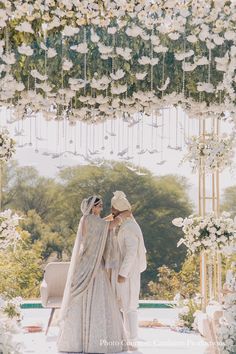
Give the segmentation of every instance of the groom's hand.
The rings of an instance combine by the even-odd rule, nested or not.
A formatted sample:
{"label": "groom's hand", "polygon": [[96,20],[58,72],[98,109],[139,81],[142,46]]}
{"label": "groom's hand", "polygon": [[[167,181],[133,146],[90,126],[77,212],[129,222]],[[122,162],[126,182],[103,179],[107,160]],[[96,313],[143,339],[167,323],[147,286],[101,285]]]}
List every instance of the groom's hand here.
{"label": "groom's hand", "polygon": [[124,283],[126,280],[126,278],[120,275],[118,275],[118,283]]}

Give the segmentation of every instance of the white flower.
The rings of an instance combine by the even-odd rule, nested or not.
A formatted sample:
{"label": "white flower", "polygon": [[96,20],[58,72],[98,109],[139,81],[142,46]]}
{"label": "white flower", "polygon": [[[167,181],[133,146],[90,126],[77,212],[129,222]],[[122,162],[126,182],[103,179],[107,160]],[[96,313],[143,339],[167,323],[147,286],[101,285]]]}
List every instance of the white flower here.
{"label": "white flower", "polygon": [[98,48],[100,53],[103,54],[111,54],[113,51],[113,47],[111,46],[105,46],[104,44],[100,43],[98,43]]}
{"label": "white flower", "polygon": [[148,72],[145,72],[141,73],[136,73],[135,75],[137,80],[142,80],[146,77],[147,73]]}
{"label": "white flower", "polygon": [[183,61],[182,66],[183,71],[191,71],[195,70],[196,66],[197,67],[196,63],[192,63],[184,62]]}
{"label": "white flower", "polygon": [[27,46],[23,44],[22,45],[18,47],[18,52],[23,55],[30,56],[32,56],[34,52],[32,48],[29,46]]}
{"label": "white flower", "polygon": [[116,94],[118,95],[122,93],[125,93],[126,92],[128,88],[126,84],[124,85],[112,86],[111,88],[111,92],[112,94]]}
{"label": "white flower", "polygon": [[173,225],[177,226],[178,227],[182,227],[183,225],[183,218],[176,218],[172,220]]}
{"label": "white flower", "polygon": [[71,49],[77,51],[79,53],[84,54],[88,53],[88,47],[87,42],[84,42],[77,45],[74,45],[70,47]]}
{"label": "white flower", "polygon": [[125,73],[122,69],[117,70],[114,74],[112,72],[110,75],[113,80],[118,80],[124,77]]}
{"label": "white flower", "polygon": [[127,61],[131,59],[131,57],[132,49],[131,49],[127,47],[124,48],[120,47],[116,47],[116,53],[121,56],[126,60],[127,60]]}
{"label": "white flower", "polygon": [[126,34],[131,37],[136,37],[142,34],[142,30],[143,32],[142,28],[141,28],[137,26],[132,26],[134,27],[128,27],[126,30]]}
{"label": "white flower", "polygon": [[23,22],[19,25],[15,27],[16,30],[20,32],[23,32],[30,33],[34,34],[34,32],[30,23],[25,21],[26,22]]}
{"label": "white flower", "polygon": [[191,43],[196,43],[198,39],[197,39],[196,35],[190,35],[186,37],[187,41],[189,41]]}
{"label": "white flower", "polygon": [[163,46],[161,45],[157,45],[159,46],[154,46],[153,49],[154,52],[159,53],[166,53],[168,51],[168,47]]}
{"label": "white flower", "polygon": [[47,80],[48,76],[47,78],[47,75],[41,75],[37,70],[33,69],[32,71],[31,69],[31,75],[35,78],[39,79],[39,80],[43,81]]}
{"label": "white flower", "polygon": [[158,64],[159,60],[158,58],[150,58],[146,56],[142,56],[142,57],[138,59],[139,64],[144,65],[149,65],[147,64],[154,65]]}
{"label": "white flower", "polygon": [[204,82],[198,82],[197,86],[197,90],[200,92],[204,92],[204,91],[208,93],[213,93],[215,90],[213,84]]}
{"label": "white flower", "polygon": [[62,67],[63,70],[65,71],[69,71],[73,66],[73,62],[69,60],[65,59],[67,60],[64,60]]}
{"label": "white flower", "polygon": [[52,58],[56,56],[57,54],[56,50],[53,48],[48,48],[48,53],[47,51],[48,58]]}
{"label": "white flower", "polygon": [[189,52],[185,52],[175,53],[175,59],[179,61],[183,60],[192,56],[193,54],[194,56],[194,51],[192,50],[187,51]]}
{"label": "white flower", "polygon": [[74,36],[74,35],[79,33],[79,29],[78,27],[66,26],[65,26],[63,30],[63,35],[66,36]]}
{"label": "white flower", "polygon": [[197,59],[195,59],[195,64],[198,66],[204,65],[208,65],[209,63],[209,61],[207,57],[201,57]]}
{"label": "white flower", "polygon": [[171,78],[167,77],[165,83],[163,84],[164,85],[159,88],[159,87],[156,88],[160,91],[165,91],[167,88],[170,82],[170,79]]}
{"label": "white flower", "polygon": [[98,43],[100,39],[100,37],[95,33],[93,29],[91,29],[91,37],[90,37],[92,42],[94,43]]}

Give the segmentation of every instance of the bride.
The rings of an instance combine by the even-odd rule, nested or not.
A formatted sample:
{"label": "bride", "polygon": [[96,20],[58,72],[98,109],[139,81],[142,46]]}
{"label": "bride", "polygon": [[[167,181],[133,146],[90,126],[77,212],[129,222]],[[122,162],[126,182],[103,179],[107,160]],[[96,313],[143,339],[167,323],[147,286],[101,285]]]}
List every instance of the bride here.
{"label": "bride", "polygon": [[112,353],[126,351],[127,349],[123,324],[121,314],[112,289],[106,268],[113,263],[111,248],[111,238],[110,231],[122,222],[125,218],[130,216],[130,212],[125,212],[110,222],[103,220],[100,216],[102,208],[102,200],[96,195],[82,201],[81,208],[83,215],[80,221],[71,259],[66,285],[63,298],[60,316],[60,331],[57,344],[59,352]]}

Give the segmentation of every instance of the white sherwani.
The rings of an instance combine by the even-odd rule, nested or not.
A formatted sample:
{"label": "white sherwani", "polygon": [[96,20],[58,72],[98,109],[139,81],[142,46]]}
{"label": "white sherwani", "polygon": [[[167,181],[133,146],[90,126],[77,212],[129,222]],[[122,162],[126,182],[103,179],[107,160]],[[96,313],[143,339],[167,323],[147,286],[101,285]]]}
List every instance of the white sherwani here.
{"label": "white sherwani", "polygon": [[[116,268],[112,270],[111,279],[112,285],[115,292],[122,312],[123,312],[124,322],[127,333],[128,340],[132,342],[137,340],[138,334],[138,323],[137,310],[139,301],[140,285],[140,273],[146,269],[146,252],[142,232],[134,218],[130,218],[123,222],[123,223],[118,230],[115,235],[118,258],[118,264]],[[118,283],[117,278],[118,278],[118,274],[128,279],[123,283]]]}

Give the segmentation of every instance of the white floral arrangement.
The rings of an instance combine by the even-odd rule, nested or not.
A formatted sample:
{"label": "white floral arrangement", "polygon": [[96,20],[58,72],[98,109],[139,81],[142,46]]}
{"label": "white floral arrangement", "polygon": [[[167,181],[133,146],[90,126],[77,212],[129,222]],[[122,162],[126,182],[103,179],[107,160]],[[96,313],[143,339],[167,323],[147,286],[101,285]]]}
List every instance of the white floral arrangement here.
{"label": "white floral arrangement", "polygon": [[183,243],[188,249],[188,254],[197,254],[204,250],[213,252],[217,251],[221,251],[224,253],[225,248],[228,252],[229,248],[234,248],[236,241],[236,221],[230,218],[230,214],[225,212],[224,211],[220,217],[216,217],[214,213],[212,213],[205,217],[191,215],[185,218],[177,218],[172,221],[173,224],[178,227],[181,227],[184,233],[184,237],[181,238],[177,244],[177,248]]}
{"label": "white floral arrangement", "polygon": [[218,339],[222,344],[221,349],[221,354],[236,354],[236,338],[235,334],[236,332],[236,268],[234,271],[230,271],[231,273],[231,279],[228,279],[228,285],[227,283],[228,292],[224,298],[223,311],[223,315],[220,319],[217,333]]}
{"label": "white floral arrangement", "polygon": [[[209,173],[213,172],[217,170],[221,171],[228,167],[232,166],[234,155],[234,150],[233,152],[234,144],[234,136],[221,135],[223,136],[217,136],[207,137],[204,142],[201,137],[193,136],[187,143],[187,152],[180,163],[189,162],[192,167],[192,172],[195,172],[201,168],[205,167],[205,172]],[[201,161],[203,162],[201,165]]]}
{"label": "white floral arrangement", "polygon": [[0,213],[0,249],[5,249],[11,245],[16,246],[16,244],[20,239],[21,238],[19,233],[17,229],[19,224],[19,220],[21,219],[17,214],[13,214],[12,210],[8,209]]}
{"label": "white floral arrangement", "polygon": [[20,298],[10,299],[12,300],[6,300],[0,297],[0,353],[7,354],[18,354],[22,353],[22,344],[14,339],[14,335],[20,333],[19,321],[21,320],[20,306],[21,300]]}
{"label": "white floral arrangement", "polygon": [[8,162],[8,160],[12,157],[15,152],[15,141],[9,136],[9,132],[5,129],[1,131],[0,132],[0,163],[3,162]]}
{"label": "white floral arrangement", "polygon": [[176,322],[176,326],[185,328],[191,331],[193,330],[197,331],[196,314],[200,311],[201,307],[201,298],[200,294],[196,294],[194,298],[188,299],[183,299],[180,294],[176,294],[175,298],[174,296],[174,300],[176,303],[176,307],[180,309],[178,313],[178,321]]}

